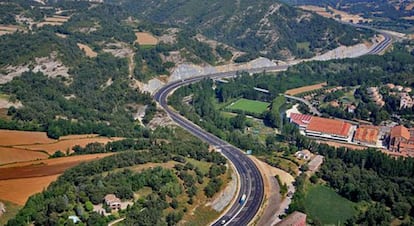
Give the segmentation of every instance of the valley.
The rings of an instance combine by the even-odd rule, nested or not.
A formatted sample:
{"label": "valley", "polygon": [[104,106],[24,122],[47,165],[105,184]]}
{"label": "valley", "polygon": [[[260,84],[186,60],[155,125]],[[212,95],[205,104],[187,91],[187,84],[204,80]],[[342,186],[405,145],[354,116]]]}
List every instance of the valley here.
{"label": "valley", "polygon": [[[353,102],[357,111],[353,117],[377,125],[386,119],[409,126],[411,122],[409,110],[394,109],[397,91],[387,91],[379,84],[387,82],[396,86],[410,87],[412,44],[405,35],[369,28],[379,22],[374,18],[331,5],[327,7],[294,7],[278,1],[215,1],[203,4],[199,0],[162,2],[121,0],[91,1],[14,1],[1,3],[0,30],[0,47],[3,53],[0,57],[0,185],[0,199],[6,204],[7,225],[19,225],[29,221],[35,225],[73,224],[92,225],[197,225],[272,224],[289,218],[288,214],[302,212],[308,215],[307,222],[314,226],[320,222],[335,223],[335,210],[326,215],[310,207],[308,203],[321,199],[318,195],[319,190],[335,188],[329,198],[334,203],[343,198],[353,201],[344,205],[347,213],[341,220],[364,222],[362,215],[398,205],[400,212],[392,210],[389,219],[395,223],[411,221],[406,207],[409,200],[400,198],[401,202],[380,204],[373,194],[357,198],[335,183],[339,179],[326,172],[326,164],[346,164],[340,169],[350,176],[348,160],[330,154],[353,149],[352,145],[306,137],[283,115],[286,110],[309,114],[309,109],[293,99],[308,99],[309,106],[324,117],[352,117],[342,111],[345,99]],[[373,106],[365,92],[370,87],[377,87],[387,105],[383,110]],[[383,163],[394,161],[371,150],[362,150]],[[363,173],[375,172],[388,179],[392,176],[368,165]],[[339,108],[334,110],[327,106],[329,98],[338,98]],[[344,86],[348,92],[327,94],[322,92]],[[363,24],[339,23],[326,17]],[[17,209],[14,204],[25,205],[18,213],[7,211]],[[396,156],[410,156],[403,151],[393,151]],[[372,201],[372,205],[361,206],[360,200]],[[371,112],[359,113],[366,103]],[[296,97],[284,98],[283,92]],[[33,188],[21,185],[32,182]],[[302,199],[306,194],[314,195],[308,199]],[[377,164],[382,169],[388,169],[386,165]],[[364,79],[371,85],[365,88]],[[351,93],[349,87],[359,90]],[[399,176],[405,179],[404,171]]]}

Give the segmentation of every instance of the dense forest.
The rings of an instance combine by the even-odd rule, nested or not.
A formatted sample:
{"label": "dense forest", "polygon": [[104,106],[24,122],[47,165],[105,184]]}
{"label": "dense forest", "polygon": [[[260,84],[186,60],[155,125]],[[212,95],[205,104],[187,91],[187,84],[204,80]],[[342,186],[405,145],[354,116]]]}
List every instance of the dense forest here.
{"label": "dense forest", "polygon": [[[84,153],[109,152],[119,152],[118,154],[99,160],[79,165],[67,171],[54,182],[44,191],[31,197],[15,218],[9,221],[7,225],[26,225],[29,221],[36,225],[73,225],[73,221],[67,218],[70,216],[78,216],[81,221],[78,225],[105,225],[110,221],[120,216],[126,218],[120,225],[176,225],[182,218],[193,204],[198,202],[195,198],[200,196],[211,197],[223,186],[223,174],[227,171],[225,158],[219,153],[209,151],[208,146],[179,129],[173,130],[164,128],[150,134],[149,138],[142,138],[138,140],[125,140],[109,143],[100,149],[93,145],[83,149]],[[93,206],[102,203],[105,194],[114,194],[123,201],[131,200],[134,202],[127,208],[114,215],[105,217],[92,210]],[[148,163],[165,163],[174,161],[174,168],[166,168],[161,165],[157,167],[137,171],[133,167]],[[206,162],[209,167],[206,171],[189,162],[190,160]],[[149,188],[151,192],[140,195],[144,190]]]}

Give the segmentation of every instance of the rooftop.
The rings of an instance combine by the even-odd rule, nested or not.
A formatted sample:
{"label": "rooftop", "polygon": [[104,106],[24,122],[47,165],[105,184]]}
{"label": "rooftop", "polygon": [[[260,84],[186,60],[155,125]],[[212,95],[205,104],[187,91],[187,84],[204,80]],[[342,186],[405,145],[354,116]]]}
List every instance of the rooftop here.
{"label": "rooftop", "polygon": [[296,113],[291,113],[290,118],[292,122],[300,126],[306,126],[311,120],[313,116],[309,115],[307,115]]}
{"label": "rooftop", "polygon": [[354,138],[355,141],[358,141],[368,143],[373,143],[375,144],[378,139],[379,132],[379,128],[375,126],[363,125],[362,125],[358,128],[357,129]]}
{"label": "rooftop", "polygon": [[400,126],[396,126],[391,129],[391,138],[398,137],[402,137],[407,140],[411,139],[410,138],[410,133],[408,129],[402,125],[398,125]]}
{"label": "rooftop", "polygon": [[348,136],[349,132],[351,128],[351,124],[348,123],[344,121],[335,119],[330,119],[318,117],[312,117],[307,128],[307,131],[311,131],[323,133],[331,135],[343,136],[344,137]]}

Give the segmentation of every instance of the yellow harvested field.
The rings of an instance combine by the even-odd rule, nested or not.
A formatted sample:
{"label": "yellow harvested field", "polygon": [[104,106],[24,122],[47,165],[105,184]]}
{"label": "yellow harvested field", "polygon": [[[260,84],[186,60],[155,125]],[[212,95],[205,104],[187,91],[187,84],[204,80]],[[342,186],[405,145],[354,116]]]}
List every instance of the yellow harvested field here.
{"label": "yellow harvested field", "polygon": [[49,156],[43,152],[31,151],[21,149],[5,147],[0,147],[0,165],[8,164],[18,162],[22,162],[35,160],[40,159],[47,159]]}
{"label": "yellow harvested field", "polygon": [[340,20],[345,22],[349,22],[352,20],[353,23],[357,23],[360,21],[364,22],[368,22],[372,21],[371,19],[367,19],[359,15],[355,15],[329,7],[329,10],[333,12],[334,13],[329,12],[323,7],[314,6],[308,5],[304,5],[306,6],[300,6],[300,8],[306,10],[314,12],[324,17],[331,18],[336,18],[334,17],[338,15],[340,16]]}
{"label": "yellow harvested field", "polygon": [[57,22],[62,23],[67,22],[70,18],[71,17],[61,16],[52,16],[54,17],[49,17],[45,18],[45,21],[48,22]]}
{"label": "yellow harvested field", "polygon": [[4,180],[0,180],[0,199],[12,202],[19,205],[23,206],[31,195],[38,193],[44,190],[49,184],[57,179],[59,175],[54,175],[50,176],[30,178],[18,179]]}
{"label": "yellow harvested field", "polygon": [[94,51],[88,46],[84,44],[78,43],[77,44],[77,45],[81,50],[85,52],[86,56],[91,57],[96,57],[97,55],[98,54]]}
{"label": "yellow harvested field", "polygon": [[12,25],[0,25],[0,35],[3,35],[13,33],[20,29],[22,29],[18,26]]}
{"label": "yellow harvested field", "polygon": [[11,146],[15,145],[34,144],[40,144],[51,143],[56,142],[56,141],[47,137],[46,133],[42,132],[17,131],[11,130],[0,130],[0,146]]}
{"label": "yellow harvested field", "polygon": [[72,153],[72,148],[76,145],[83,147],[90,143],[94,143],[96,142],[105,144],[112,141],[120,140],[124,138],[116,138],[100,137],[96,134],[76,135],[63,136],[58,140],[48,138],[45,132],[16,131],[10,130],[0,130],[0,165],[8,164],[16,162],[29,161],[40,159],[44,159],[50,157],[45,152],[49,154],[53,154],[58,150],[59,150],[65,153],[68,149]]}
{"label": "yellow harvested field", "polygon": [[114,138],[100,137],[96,137],[94,138],[84,138],[80,139],[64,140],[59,140],[58,142],[47,144],[24,145],[20,146],[18,145],[14,146],[14,147],[37,151],[45,151],[50,154],[52,154],[59,150],[65,153],[67,149],[68,150],[71,151],[74,146],[78,145],[84,148],[87,144],[96,142],[104,144],[113,141],[121,140],[123,138]]}
{"label": "yellow harvested field", "polygon": [[293,89],[287,90],[285,93],[285,94],[290,95],[295,95],[306,92],[320,89],[327,85],[327,83],[325,82],[323,83],[317,84],[315,85],[305,86]]}
{"label": "yellow harvested field", "polygon": [[136,32],[135,34],[137,38],[135,42],[136,42],[141,45],[154,45],[158,44],[158,39],[151,34],[152,33],[144,32]]}

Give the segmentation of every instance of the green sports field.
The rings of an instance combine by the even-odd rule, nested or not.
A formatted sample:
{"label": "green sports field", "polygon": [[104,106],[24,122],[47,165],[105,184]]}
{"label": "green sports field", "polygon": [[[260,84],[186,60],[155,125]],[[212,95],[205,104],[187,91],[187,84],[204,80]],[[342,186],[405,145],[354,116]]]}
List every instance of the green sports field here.
{"label": "green sports field", "polygon": [[333,190],[325,186],[319,185],[310,187],[307,193],[305,201],[305,207],[307,212],[312,219],[318,219],[322,225],[332,224],[337,225],[343,225],[347,219],[353,217],[356,213],[355,208],[356,204],[344,198],[339,195]]}
{"label": "green sports field", "polygon": [[227,105],[227,109],[232,110],[239,110],[244,111],[248,113],[250,112],[251,113],[260,114],[267,110],[270,104],[269,103],[253,100],[244,99],[242,98],[233,103],[231,103],[228,107]]}

